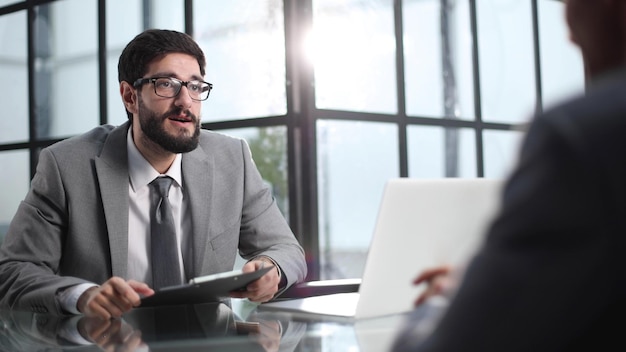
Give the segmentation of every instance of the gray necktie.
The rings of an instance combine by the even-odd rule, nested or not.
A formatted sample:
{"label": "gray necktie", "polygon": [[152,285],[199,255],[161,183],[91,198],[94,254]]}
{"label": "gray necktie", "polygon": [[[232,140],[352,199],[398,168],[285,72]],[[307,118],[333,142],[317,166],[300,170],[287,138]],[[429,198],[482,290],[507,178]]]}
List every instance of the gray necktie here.
{"label": "gray necktie", "polygon": [[151,189],[150,193],[151,199],[151,255],[153,286],[155,290],[166,286],[177,285],[182,283],[180,272],[175,228],[171,206],[168,197],[170,187],[174,179],[167,177],[158,177],[150,183]]}

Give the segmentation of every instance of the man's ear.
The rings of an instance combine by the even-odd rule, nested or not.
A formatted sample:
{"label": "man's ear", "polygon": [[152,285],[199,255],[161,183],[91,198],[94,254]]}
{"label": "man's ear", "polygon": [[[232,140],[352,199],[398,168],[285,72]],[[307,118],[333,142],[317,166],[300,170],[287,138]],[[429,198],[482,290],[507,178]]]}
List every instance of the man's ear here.
{"label": "man's ear", "polygon": [[138,110],[138,90],[134,89],[132,85],[125,81],[121,81],[120,84],[120,92],[124,106],[125,106],[126,110],[132,114],[136,114]]}

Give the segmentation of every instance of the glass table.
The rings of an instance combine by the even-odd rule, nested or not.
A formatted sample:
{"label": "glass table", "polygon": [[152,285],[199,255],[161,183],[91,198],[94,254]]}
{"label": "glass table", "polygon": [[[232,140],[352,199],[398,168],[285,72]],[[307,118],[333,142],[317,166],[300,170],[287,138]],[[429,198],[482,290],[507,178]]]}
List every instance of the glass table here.
{"label": "glass table", "polygon": [[0,310],[0,351],[38,351],[42,350],[95,351],[198,351],[215,350],[238,351],[387,351],[404,316],[399,315],[363,320],[339,320],[324,316],[302,317],[288,312],[266,311],[257,305],[246,300],[231,299],[223,302],[135,309],[118,319],[103,320],[81,316],[60,316],[20,311]]}

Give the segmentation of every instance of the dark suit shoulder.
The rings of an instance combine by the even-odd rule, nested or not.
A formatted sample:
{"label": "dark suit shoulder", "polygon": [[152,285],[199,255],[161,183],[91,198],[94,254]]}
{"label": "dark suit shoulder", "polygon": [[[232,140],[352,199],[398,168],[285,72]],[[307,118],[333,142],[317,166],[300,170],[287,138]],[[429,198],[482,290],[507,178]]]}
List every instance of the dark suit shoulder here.
{"label": "dark suit shoulder", "polygon": [[590,89],[586,95],[572,100],[554,108],[537,117],[531,126],[529,134],[532,139],[533,134],[540,135],[546,133],[550,134],[549,139],[557,138],[579,152],[584,153],[614,153],[626,147],[626,138],[622,137],[626,134],[626,101],[624,97],[626,93],[626,77],[619,76],[623,78],[606,81]]}
{"label": "dark suit shoulder", "polygon": [[[571,193],[579,198],[570,200],[573,205],[593,201],[603,206],[603,213],[619,214],[615,219],[622,219],[625,211],[626,189],[626,164],[620,155],[626,148],[626,110],[626,76],[619,75],[591,87],[586,95],[572,100],[554,108],[539,116],[532,123],[523,146],[517,169],[512,178],[515,182],[510,182],[509,192],[515,189],[521,190],[530,184],[542,185],[547,188],[537,192],[538,197],[556,189],[545,180],[549,178],[560,185],[562,193],[555,197],[555,202]],[[567,178],[569,186],[565,187]]]}
{"label": "dark suit shoulder", "polygon": [[588,136],[593,136],[593,133],[619,132],[614,128],[623,128],[626,124],[626,99],[624,99],[626,92],[626,75],[619,74],[611,79],[605,80],[589,88],[585,95],[571,100],[546,112],[541,118],[549,120],[554,127],[560,129],[568,129],[576,126],[584,134]]}

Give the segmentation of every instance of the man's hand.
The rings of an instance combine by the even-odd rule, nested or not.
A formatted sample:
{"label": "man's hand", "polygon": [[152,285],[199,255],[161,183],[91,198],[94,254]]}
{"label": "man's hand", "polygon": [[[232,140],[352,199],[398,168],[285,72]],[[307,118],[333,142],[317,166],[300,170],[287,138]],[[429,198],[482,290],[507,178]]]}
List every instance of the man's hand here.
{"label": "man's hand", "polygon": [[[278,291],[278,286],[280,282],[280,278],[278,274],[278,269],[274,270],[271,270],[257,280],[249,284],[246,291],[240,292],[231,292],[230,296],[234,298],[247,298],[251,301],[256,302],[265,302],[271,300]],[[255,271],[263,267],[274,266],[270,260],[257,259],[259,260],[253,260],[247,263],[241,268],[244,273]]]}
{"label": "man's hand", "polygon": [[426,301],[430,297],[444,293],[449,288],[454,285],[451,275],[451,267],[444,265],[443,266],[431,268],[424,270],[413,282],[414,285],[418,285],[422,283],[426,283],[427,287],[415,301],[415,307]]}
{"label": "man's hand", "polygon": [[154,294],[154,290],[145,284],[132,280],[127,281],[118,277],[112,277],[99,287],[90,288],[81,295],[77,303],[78,310],[88,317],[97,317],[104,319],[119,318],[122,314],[139,305],[141,301],[141,295],[148,296]]}

